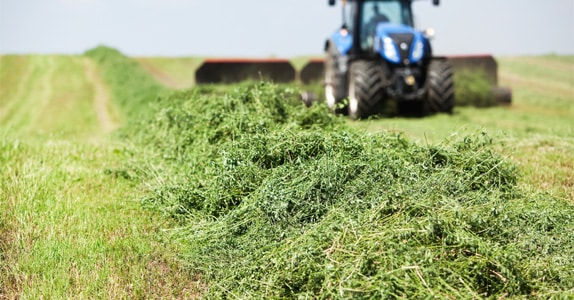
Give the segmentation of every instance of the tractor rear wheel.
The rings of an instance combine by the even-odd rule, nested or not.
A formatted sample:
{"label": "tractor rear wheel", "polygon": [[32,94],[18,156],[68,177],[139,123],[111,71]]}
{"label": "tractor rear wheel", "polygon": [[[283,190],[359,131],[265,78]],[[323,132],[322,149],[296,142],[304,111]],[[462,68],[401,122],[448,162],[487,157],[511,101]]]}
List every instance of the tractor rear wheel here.
{"label": "tractor rear wheel", "polygon": [[355,119],[360,118],[365,118],[380,113],[383,107],[385,98],[384,82],[385,78],[384,69],[379,61],[357,60],[352,63],[350,68],[349,91],[349,100],[348,113],[350,117]]}
{"label": "tractor rear wheel", "polygon": [[443,60],[433,60],[429,65],[427,79],[427,93],[426,102],[424,106],[425,113],[430,114],[444,112],[451,114],[455,103],[454,92],[454,80],[452,68],[448,62]]}

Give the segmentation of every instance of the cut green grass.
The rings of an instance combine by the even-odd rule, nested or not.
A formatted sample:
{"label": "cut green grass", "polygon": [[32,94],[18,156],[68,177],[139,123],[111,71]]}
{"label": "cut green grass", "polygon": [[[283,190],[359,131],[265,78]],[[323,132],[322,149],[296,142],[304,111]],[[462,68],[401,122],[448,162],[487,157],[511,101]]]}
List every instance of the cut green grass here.
{"label": "cut green grass", "polygon": [[158,228],[167,226],[158,224],[158,216],[142,210],[138,199],[142,194],[137,182],[108,171],[130,158],[120,145],[51,138],[17,139],[3,132],[0,150],[3,168],[0,174],[0,192],[2,216],[0,243],[2,256],[0,284],[2,288],[0,293],[8,298],[75,298],[80,296],[90,298],[140,298],[152,295],[156,297],[174,297],[193,296],[197,291],[192,280],[180,271],[170,253],[176,248],[166,248]]}
{"label": "cut green grass", "polygon": [[[306,108],[298,99],[298,87],[252,82],[234,86],[206,86],[170,93],[144,73],[145,68],[110,48],[100,47],[85,54],[95,62],[125,125],[112,135],[122,139],[93,139],[90,131],[78,135],[66,132],[26,134],[2,132],[0,146],[1,180],[0,225],[0,295],[10,298],[179,298],[192,297],[217,298],[431,298],[570,297],[574,292],[574,233],[572,190],[572,99],[568,93],[568,77],[561,75],[535,85],[527,73],[510,60],[509,76],[502,76],[515,90],[515,103],[509,108],[457,108],[453,116],[439,115],[422,119],[395,118],[354,122],[330,114],[324,104]],[[563,61],[545,57],[525,59],[540,74],[558,71]],[[140,210],[139,199],[156,212]],[[551,69],[538,69],[541,62],[551,61]],[[29,130],[27,116],[17,130]],[[546,98],[533,92],[551,89]],[[169,218],[158,223],[159,213]]]}
{"label": "cut green grass", "polygon": [[[193,90],[172,95],[158,101],[163,104],[154,117],[138,125],[149,130],[137,136],[143,145],[154,145],[162,179],[150,181],[155,190],[145,198],[147,203],[181,223],[173,238],[189,242],[183,253],[188,267],[196,270],[208,286],[206,298],[354,298],[419,297],[464,298],[514,296],[565,296],[574,291],[574,278],[568,272],[574,265],[572,214],[574,207],[562,193],[543,193],[518,183],[520,176],[514,164],[505,156],[498,139],[472,129],[442,142],[411,142],[399,133],[367,134],[331,115],[324,106],[302,107],[291,90],[260,82],[241,86],[222,97],[199,94]],[[445,122],[449,116],[437,116],[435,122]],[[432,123],[419,119],[421,127]]]}
{"label": "cut green grass", "polygon": [[[235,90],[226,95],[211,95],[195,90],[165,98],[153,121],[141,123],[158,131],[138,136],[143,144],[156,146],[157,158],[163,157],[163,179],[152,183],[157,188],[147,199],[148,203],[183,223],[173,237],[190,242],[184,252],[189,266],[197,270],[208,284],[207,297],[260,298],[334,298],[437,297],[441,298],[568,297],[574,293],[573,260],[573,186],[574,170],[570,153],[574,152],[572,83],[569,76],[553,74],[573,67],[569,60],[554,60],[544,69],[548,57],[526,59],[536,74],[536,78],[510,59],[506,61],[511,67],[501,72],[501,84],[514,88],[513,106],[482,109],[458,106],[452,116],[438,115],[423,119],[395,118],[357,122],[330,117],[324,108],[314,106],[303,119],[312,121],[305,127],[294,107],[277,105],[274,94],[290,100],[288,92],[261,85]],[[278,120],[271,116],[281,111],[285,113]]]}

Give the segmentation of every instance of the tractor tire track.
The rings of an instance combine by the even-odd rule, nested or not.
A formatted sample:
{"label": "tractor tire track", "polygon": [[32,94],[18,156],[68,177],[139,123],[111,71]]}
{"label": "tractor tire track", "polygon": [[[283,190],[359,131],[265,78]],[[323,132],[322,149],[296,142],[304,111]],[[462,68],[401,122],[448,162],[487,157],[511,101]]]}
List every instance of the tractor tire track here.
{"label": "tractor tire track", "polygon": [[90,59],[84,59],[84,67],[86,79],[93,86],[94,90],[93,104],[100,128],[103,132],[108,133],[116,129],[118,125],[109,110],[110,104],[110,95],[106,86],[102,81],[96,66]]}

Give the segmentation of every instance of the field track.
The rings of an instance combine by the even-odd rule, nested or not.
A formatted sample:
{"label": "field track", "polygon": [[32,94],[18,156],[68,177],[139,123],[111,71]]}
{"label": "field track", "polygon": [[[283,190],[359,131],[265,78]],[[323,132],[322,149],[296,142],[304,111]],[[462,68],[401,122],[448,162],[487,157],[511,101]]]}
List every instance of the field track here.
{"label": "field track", "polygon": [[84,59],[84,63],[85,75],[87,79],[93,86],[94,92],[93,99],[94,107],[100,127],[104,132],[108,133],[115,129],[118,125],[112,117],[110,110],[111,105],[110,102],[110,96],[108,90],[102,81],[94,63],[88,59]]}

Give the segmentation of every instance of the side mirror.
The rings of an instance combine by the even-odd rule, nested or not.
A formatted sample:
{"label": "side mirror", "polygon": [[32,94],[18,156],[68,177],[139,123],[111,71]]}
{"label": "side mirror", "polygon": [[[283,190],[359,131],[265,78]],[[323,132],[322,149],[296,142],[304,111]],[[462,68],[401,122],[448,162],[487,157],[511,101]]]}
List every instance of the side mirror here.
{"label": "side mirror", "polygon": [[438,6],[440,4],[440,0],[433,0],[433,4],[436,6]]}
{"label": "side mirror", "polygon": [[[331,6],[334,6],[336,2],[336,0],[328,0],[328,4]],[[432,0],[435,1],[437,0]]]}

